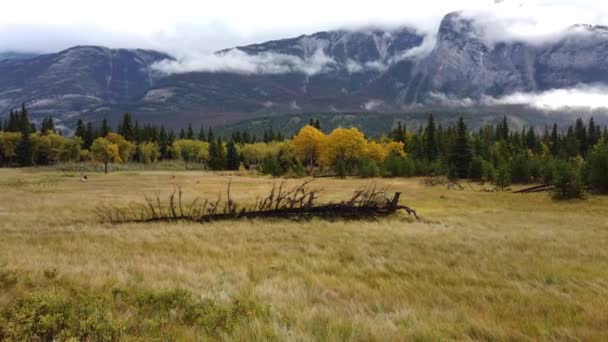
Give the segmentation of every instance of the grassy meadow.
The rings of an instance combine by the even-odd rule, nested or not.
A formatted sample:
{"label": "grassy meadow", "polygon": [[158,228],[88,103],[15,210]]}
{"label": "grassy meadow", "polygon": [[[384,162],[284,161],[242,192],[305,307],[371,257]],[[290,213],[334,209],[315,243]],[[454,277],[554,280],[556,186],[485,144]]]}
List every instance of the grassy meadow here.
{"label": "grassy meadow", "polygon": [[[47,339],[120,340],[244,340],[311,341],[315,340],[410,341],[480,340],[485,341],[608,341],[608,197],[592,196],[583,201],[555,202],[545,193],[524,195],[480,192],[480,185],[472,184],[461,191],[423,185],[421,179],[375,179],[377,183],[403,193],[401,203],[415,208],[426,222],[414,222],[406,215],[375,221],[345,222],[238,221],[234,222],[112,225],[97,223],[94,209],[101,204],[127,205],[157,191],[167,197],[175,186],[182,186],[186,197],[216,198],[231,178],[233,199],[250,204],[257,195],[264,195],[277,180],[264,177],[231,176],[226,173],[150,171],[130,171],[89,175],[89,181],[81,182],[79,174],[41,169],[0,169],[0,340]],[[325,201],[345,199],[370,180],[319,178],[311,186],[321,189]]]}

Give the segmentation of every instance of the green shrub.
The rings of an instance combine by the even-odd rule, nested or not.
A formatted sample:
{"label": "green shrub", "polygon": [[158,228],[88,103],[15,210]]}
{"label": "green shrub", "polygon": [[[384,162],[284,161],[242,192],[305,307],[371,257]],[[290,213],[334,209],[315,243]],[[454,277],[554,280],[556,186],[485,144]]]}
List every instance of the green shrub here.
{"label": "green shrub", "polygon": [[374,160],[368,157],[366,157],[361,159],[358,163],[358,167],[357,168],[359,177],[367,178],[378,177],[380,174],[380,170],[378,166]]}
{"label": "green shrub", "polygon": [[531,181],[532,176],[530,168],[530,162],[528,158],[525,154],[519,154],[514,156],[510,163],[510,169],[511,181],[517,183],[527,183]]}
{"label": "green shrub", "polygon": [[495,176],[494,183],[498,189],[503,190],[504,190],[511,185],[511,177],[510,170],[509,166],[505,163],[502,163],[498,168]]}
{"label": "green shrub", "polygon": [[484,178],[484,174],[483,170],[484,162],[483,158],[477,156],[472,159],[470,166],[469,173],[469,177],[474,180],[480,180]]}
{"label": "green shrub", "polygon": [[555,162],[554,167],[553,184],[555,188],[552,195],[555,200],[562,200],[584,198],[584,189],[582,180],[580,167],[570,162],[559,160]]}
{"label": "green shrub", "polygon": [[395,177],[410,177],[415,175],[416,169],[415,163],[413,162],[411,158],[403,158],[398,156],[394,154],[390,154],[385,160],[383,164],[383,171],[386,176]]}
{"label": "green shrub", "polygon": [[114,341],[119,339],[122,333],[122,327],[111,317],[108,302],[99,297],[93,297],[76,294],[67,295],[48,292],[33,294],[16,300],[6,307],[0,313],[0,340],[13,341],[50,341],[74,339],[92,341]]}
{"label": "green shrub", "polygon": [[168,291],[149,292],[138,295],[136,300],[139,316],[146,318],[153,318],[162,324],[163,320],[175,320],[181,324],[202,328],[208,334],[214,336],[221,332],[230,332],[238,325],[254,317],[265,319],[270,317],[270,310],[268,306],[261,305],[256,301],[249,298],[236,298],[229,304],[220,304],[210,299],[197,300],[186,290],[177,289]]}
{"label": "green shrub", "polygon": [[608,193],[608,143],[602,143],[595,146],[588,157],[588,164],[587,168],[589,184],[593,190],[602,193]]}
{"label": "green shrub", "polygon": [[336,160],[333,166],[334,173],[335,173],[337,177],[344,178],[346,177],[347,173],[347,165],[345,161],[338,159],[340,160]]}
{"label": "green shrub", "polygon": [[274,156],[268,156],[262,160],[261,170],[263,174],[270,175],[277,177],[284,173],[282,169],[278,159]]}
{"label": "green shrub", "polygon": [[545,184],[553,184],[554,182],[555,168],[555,160],[551,158],[544,160],[544,162],[541,171],[540,180]]}
{"label": "green shrub", "polygon": [[[116,341],[127,337],[142,338],[157,337],[163,340],[180,340],[180,329],[193,330],[199,335],[217,338],[223,333],[229,334],[238,329],[247,328],[250,321],[254,319],[269,337],[273,335],[272,327],[268,324],[270,320],[270,306],[261,304],[251,296],[242,295],[227,303],[222,303],[209,299],[198,299],[187,290],[179,289],[150,291],[142,290],[135,291],[114,288],[104,296],[96,296],[89,293],[77,293],[34,292],[15,299],[0,310],[0,341],[63,341],[68,340],[91,341]],[[121,312],[115,316],[122,320],[115,320],[112,313]]]}

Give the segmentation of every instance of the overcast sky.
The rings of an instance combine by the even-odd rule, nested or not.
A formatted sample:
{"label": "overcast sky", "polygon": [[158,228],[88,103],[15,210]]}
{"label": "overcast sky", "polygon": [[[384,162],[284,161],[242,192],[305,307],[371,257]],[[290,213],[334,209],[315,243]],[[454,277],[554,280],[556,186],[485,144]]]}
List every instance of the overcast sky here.
{"label": "overcast sky", "polygon": [[435,32],[443,15],[454,10],[465,10],[485,20],[500,21],[502,25],[497,33],[516,36],[543,37],[574,23],[608,24],[608,2],[604,0],[462,0],[395,1],[385,0],[361,1],[312,0],[302,1],[270,0],[217,0],[213,1],[187,0],[154,1],[146,0],[20,0],[16,1],[4,1],[0,10],[0,51],[12,50],[50,52],[76,45],[90,44],[117,47],[161,49],[179,55],[192,50],[204,52],[272,39],[283,38],[322,30],[371,26],[392,27],[404,25],[412,26],[425,33]]}

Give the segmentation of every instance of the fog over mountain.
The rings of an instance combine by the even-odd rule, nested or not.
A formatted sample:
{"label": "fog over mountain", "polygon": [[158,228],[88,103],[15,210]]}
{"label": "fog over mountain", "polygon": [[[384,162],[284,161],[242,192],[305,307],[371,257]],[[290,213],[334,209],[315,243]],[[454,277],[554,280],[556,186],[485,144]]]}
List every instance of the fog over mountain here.
{"label": "fog over mountain", "polygon": [[[299,28],[305,32],[317,26],[344,27],[285,39],[277,30],[259,28],[249,35],[241,33],[253,24],[251,20],[243,20],[240,28],[217,21],[203,21],[202,25],[182,24],[177,28],[161,20],[159,24],[149,18],[141,23],[143,27],[129,31],[124,24],[117,24],[118,35],[103,27],[83,26],[91,29],[60,35],[71,26],[58,23],[45,38],[35,32],[51,24],[42,17],[36,26],[21,26],[22,38],[14,34],[17,24],[7,20],[0,26],[14,28],[0,30],[0,40],[7,49],[0,53],[0,116],[25,101],[38,116],[51,114],[68,124],[80,116],[95,120],[106,116],[112,119],[127,109],[144,121],[183,122],[218,124],[261,116],[308,112],[402,112],[442,107],[468,110],[473,108],[517,105],[539,112],[569,111],[581,113],[608,109],[608,29],[600,24],[606,23],[606,6],[596,1],[534,1],[523,3],[512,1],[465,1],[462,5],[465,9],[438,16],[438,9],[450,9],[457,4],[440,1],[438,6],[416,6],[417,12],[401,15],[382,0],[368,12],[370,21],[362,23],[359,8],[345,10],[342,22],[329,21],[329,15],[313,20],[311,26],[298,26],[310,8],[275,19],[277,26],[290,17],[295,24],[285,24],[285,33]],[[81,45],[56,52],[47,52],[72,42],[96,45],[102,43],[126,48],[120,49]],[[258,37],[280,38],[256,44],[239,44]],[[336,4],[326,7],[327,13],[337,13]],[[152,25],[167,26],[150,35]],[[197,37],[198,29],[206,25],[208,30]],[[167,17],[178,15],[170,9]],[[241,10],[226,16],[243,14]]]}

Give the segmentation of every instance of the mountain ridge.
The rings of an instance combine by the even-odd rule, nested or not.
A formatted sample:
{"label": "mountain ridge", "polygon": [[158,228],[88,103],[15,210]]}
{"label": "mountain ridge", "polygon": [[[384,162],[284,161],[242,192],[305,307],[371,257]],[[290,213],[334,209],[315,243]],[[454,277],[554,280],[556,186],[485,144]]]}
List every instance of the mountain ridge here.
{"label": "mountain ridge", "polygon": [[139,120],[174,123],[178,121],[219,125],[259,116],[316,112],[393,112],[417,110],[435,106],[451,106],[450,101],[472,106],[481,105],[484,98],[498,98],[517,93],[530,93],[595,84],[608,84],[608,29],[602,26],[574,25],[560,39],[544,44],[533,44],[517,41],[486,42],[473,20],[453,11],[444,17],[438,29],[435,44],[430,48],[427,37],[410,28],[323,31],[312,34],[225,49],[214,53],[217,58],[228,57],[237,62],[245,61],[246,69],[211,69],[204,65],[202,70],[166,73],[158,65],[180,66],[180,61],[163,52],[139,49],[113,49],[95,46],[77,46],[52,54],[45,54],[26,58],[0,59],[0,116],[25,102],[35,115],[53,115],[67,124],[80,117],[97,121],[104,117],[114,120],[124,111],[131,111]]}

